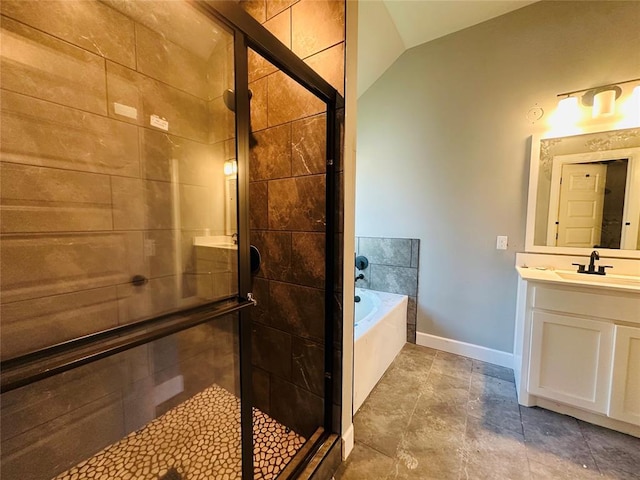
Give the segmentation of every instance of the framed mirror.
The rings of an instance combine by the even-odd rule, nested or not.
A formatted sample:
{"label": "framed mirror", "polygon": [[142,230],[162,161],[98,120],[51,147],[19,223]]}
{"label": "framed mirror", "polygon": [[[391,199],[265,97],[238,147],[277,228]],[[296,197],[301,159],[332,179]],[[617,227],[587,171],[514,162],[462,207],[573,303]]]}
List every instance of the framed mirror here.
{"label": "framed mirror", "polygon": [[586,255],[595,249],[610,257],[640,258],[640,127],[563,137],[549,138],[532,137],[526,240],[526,252]]}

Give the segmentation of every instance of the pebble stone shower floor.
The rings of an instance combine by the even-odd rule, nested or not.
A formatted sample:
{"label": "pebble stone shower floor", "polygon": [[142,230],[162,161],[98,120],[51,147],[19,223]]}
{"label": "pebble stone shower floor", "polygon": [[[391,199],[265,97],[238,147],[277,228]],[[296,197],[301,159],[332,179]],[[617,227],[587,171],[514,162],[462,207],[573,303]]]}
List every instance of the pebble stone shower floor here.
{"label": "pebble stone shower floor", "polygon": [[[124,480],[153,479],[226,480],[241,479],[240,400],[228,391],[214,384],[151,422],[140,430],[132,433],[60,475],[53,480],[71,480],[82,479],[99,480],[116,479]],[[274,480],[304,443],[305,439],[259,410],[254,408],[254,478],[261,480]]]}

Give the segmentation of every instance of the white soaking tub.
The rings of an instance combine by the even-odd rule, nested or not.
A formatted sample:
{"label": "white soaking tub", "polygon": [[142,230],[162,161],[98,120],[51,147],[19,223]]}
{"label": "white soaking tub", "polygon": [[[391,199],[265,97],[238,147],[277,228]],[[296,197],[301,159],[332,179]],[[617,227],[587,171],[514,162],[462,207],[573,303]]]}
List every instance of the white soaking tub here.
{"label": "white soaking tub", "polygon": [[354,402],[353,409],[354,413],[358,410],[406,342],[407,332],[407,314],[408,296],[356,288],[356,294],[361,300],[355,304],[354,359]]}

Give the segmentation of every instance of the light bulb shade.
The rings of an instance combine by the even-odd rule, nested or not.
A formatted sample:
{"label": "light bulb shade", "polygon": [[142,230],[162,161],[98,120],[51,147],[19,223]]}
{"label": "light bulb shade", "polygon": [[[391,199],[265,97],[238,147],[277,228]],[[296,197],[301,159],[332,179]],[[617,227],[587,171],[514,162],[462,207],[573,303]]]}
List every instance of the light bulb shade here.
{"label": "light bulb shade", "polygon": [[593,102],[592,117],[595,118],[611,116],[615,114],[616,90],[612,89],[601,91],[593,95]]}
{"label": "light bulb shade", "polygon": [[224,163],[224,164],[223,168],[224,174],[228,176],[237,174],[237,162],[234,160],[229,160]]}
{"label": "light bulb shade", "polygon": [[563,124],[572,124],[577,122],[580,116],[580,109],[578,99],[577,97],[570,97],[572,96],[559,100],[558,105],[556,113],[558,121]]}

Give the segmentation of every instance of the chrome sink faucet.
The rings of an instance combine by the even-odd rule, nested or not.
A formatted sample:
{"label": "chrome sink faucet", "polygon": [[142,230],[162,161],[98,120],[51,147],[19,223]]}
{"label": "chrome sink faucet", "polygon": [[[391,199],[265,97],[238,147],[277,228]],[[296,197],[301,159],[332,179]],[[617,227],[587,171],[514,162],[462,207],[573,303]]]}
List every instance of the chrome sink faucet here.
{"label": "chrome sink faucet", "polygon": [[578,266],[577,273],[589,274],[602,275],[606,275],[605,268],[613,268],[613,266],[607,265],[598,265],[596,270],[595,260],[600,260],[600,255],[598,251],[595,250],[590,253],[590,262],[587,268],[584,264],[572,263],[572,265]]}

